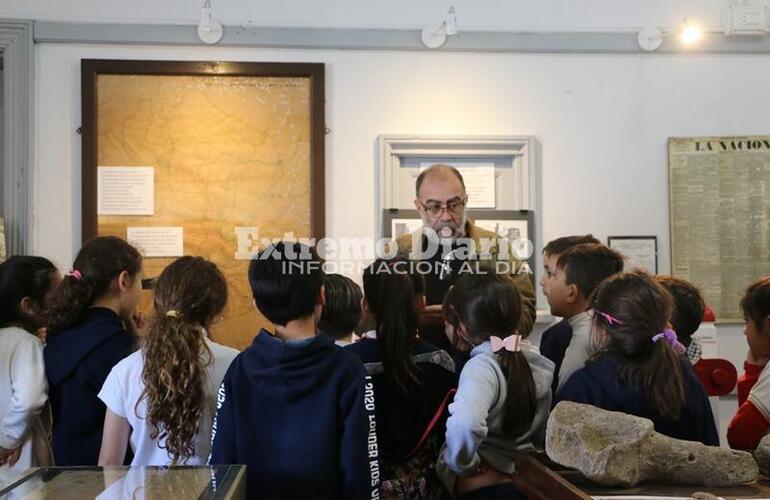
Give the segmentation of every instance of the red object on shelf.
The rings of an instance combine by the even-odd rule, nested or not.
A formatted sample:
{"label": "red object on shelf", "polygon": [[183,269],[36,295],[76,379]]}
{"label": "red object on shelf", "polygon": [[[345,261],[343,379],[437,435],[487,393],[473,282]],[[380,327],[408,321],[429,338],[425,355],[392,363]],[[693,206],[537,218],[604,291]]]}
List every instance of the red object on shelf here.
{"label": "red object on shelf", "polygon": [[705,305],[703,320],[705,322],[714,322],[715,320],[715,314],[713,310],[709,305]]}
{"label": "red object on shelf", "polygon": [[701,382],[704,386],[709,396],[723,396],[728,394],[736,387],[738,376],[737,371],[734,365],[726,359],[702,359],[693,366],[696,374]]}

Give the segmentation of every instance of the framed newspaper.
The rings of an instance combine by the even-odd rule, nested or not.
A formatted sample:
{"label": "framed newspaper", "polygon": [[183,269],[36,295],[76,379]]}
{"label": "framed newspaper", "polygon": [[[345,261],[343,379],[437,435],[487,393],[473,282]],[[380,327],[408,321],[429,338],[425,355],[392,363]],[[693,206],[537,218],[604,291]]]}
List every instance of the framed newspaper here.
{"label": "framed newspaper", "polygon": [[770,161],[770,136],[670,138],[668,144],[671,251],[671,270],[673,275],[690,281],[701,289],[707,303],[714,309],[717,321],[730,322],[743,321],[739,302],[747,285],[759,278],[770,274]]}

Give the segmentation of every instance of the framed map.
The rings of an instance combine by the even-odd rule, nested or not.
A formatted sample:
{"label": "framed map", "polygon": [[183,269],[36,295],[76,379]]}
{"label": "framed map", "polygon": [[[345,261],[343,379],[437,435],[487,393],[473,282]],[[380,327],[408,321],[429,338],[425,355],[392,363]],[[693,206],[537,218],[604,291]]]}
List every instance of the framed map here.
{"label": "framed map", "polygon": [[[289,233],[296,238],[324,236],[324,65],[320,64],[82,60],[83,171],[82,230],[84,242],[98,235],[114,235],[131,240],[144,254],[144,277],[154,278],[178,255],[200,255],[216,263],[228,280],[229,298],[223,322],[215,326],[213,334],[217,341],[241,349],[248,345],[260,326],[267,326],[267,321],[255,312],[247,278],[248,258],[262,238],[280,238]],[[151,291],[140,306],[146,312],[151,312]],[[242,235],[249,234],[245,252]]]}

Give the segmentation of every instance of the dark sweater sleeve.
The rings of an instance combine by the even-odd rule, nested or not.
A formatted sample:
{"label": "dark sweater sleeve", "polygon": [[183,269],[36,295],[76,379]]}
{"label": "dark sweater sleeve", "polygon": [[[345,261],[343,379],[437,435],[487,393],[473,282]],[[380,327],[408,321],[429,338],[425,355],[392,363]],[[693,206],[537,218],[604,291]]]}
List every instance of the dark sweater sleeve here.
{"label": "dark sweater sleeve", "polygon": [[585,367],[572,374],[572,375],[562,387],[560,391],[557,392],[553,398],[553,408],[561,401],[569,401],[587,404],[598,405],[596,399],[592,396],[589,383],[584,373]]}
{"label": "dark sweater sleeve", "polygon": [[703,417],[701,420],[703,427],[701,441],[705,444],[711,446],[719,446],[719,435],[713,415],[712,408],[709,400],[704,388],[699,384],[698,389],[700,393],[699,396],[703,410]]}
{"label": "dark sweater sleeve", "polygon": [[339,451],[340,487],[342,499],[355,500],[379,497],[379,456],[376,430],[374,392],[374,382],[361,366],[357,372],[356,381],[346,390],[341,399],[342,421]]}
{"label": "dark sweater sleeve", "polygon": [[230,371],[228,370],[218,390],[217,397],[217,409],[212,427],[212,441],[211,454],[208,461],[209,465],[221,465],[238,463],[237,458],[234,411],[232,405],[232,389],[230,381]]}

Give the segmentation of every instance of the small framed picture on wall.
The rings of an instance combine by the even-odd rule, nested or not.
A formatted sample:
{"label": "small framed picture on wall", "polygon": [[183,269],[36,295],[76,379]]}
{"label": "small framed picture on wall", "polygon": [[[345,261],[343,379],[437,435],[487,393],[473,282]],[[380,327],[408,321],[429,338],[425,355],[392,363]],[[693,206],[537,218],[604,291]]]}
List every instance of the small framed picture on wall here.
{"label": "small framed picture on wall", "polygon": [[652,274],[658,274],[658,261],[657,236],[608,236],[608,246],[624,255],[625,259],[625,271],[640,269]]}

